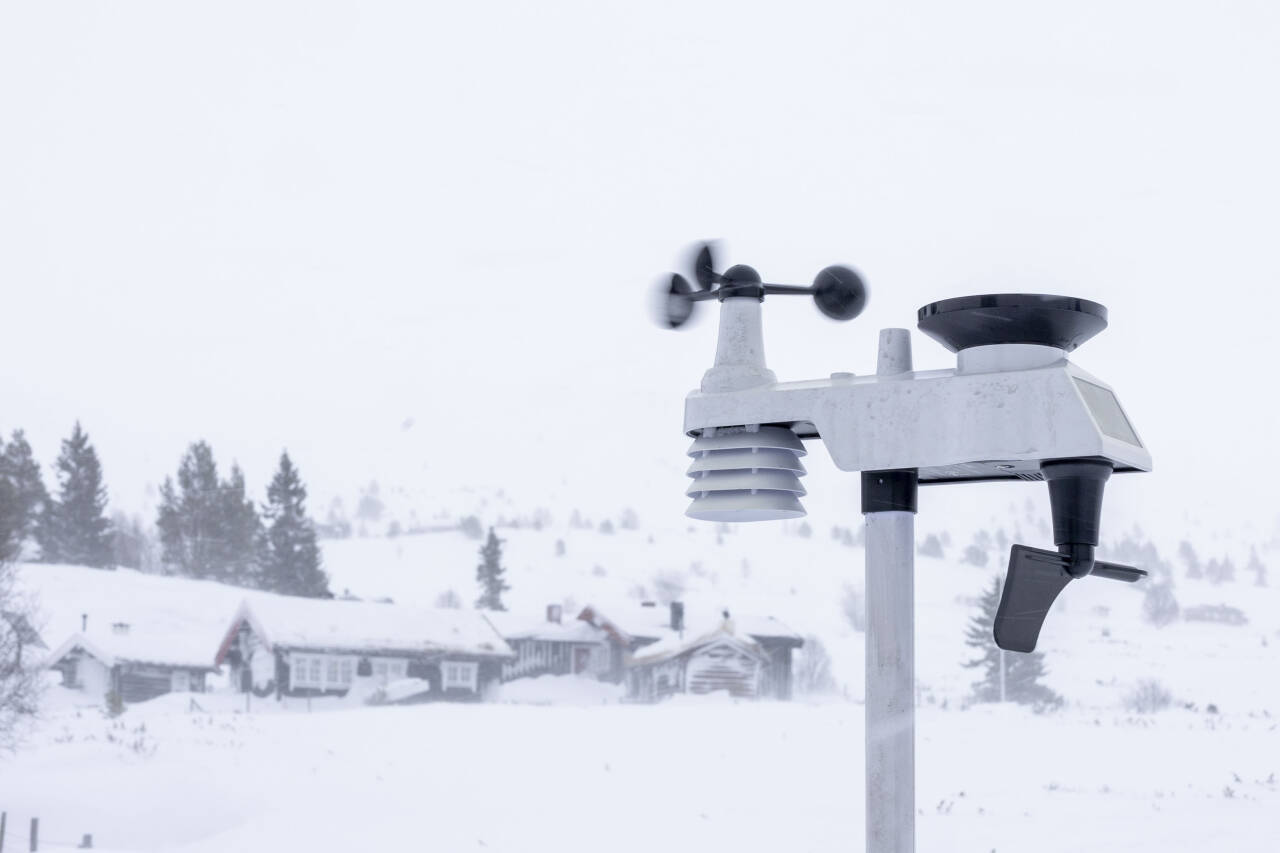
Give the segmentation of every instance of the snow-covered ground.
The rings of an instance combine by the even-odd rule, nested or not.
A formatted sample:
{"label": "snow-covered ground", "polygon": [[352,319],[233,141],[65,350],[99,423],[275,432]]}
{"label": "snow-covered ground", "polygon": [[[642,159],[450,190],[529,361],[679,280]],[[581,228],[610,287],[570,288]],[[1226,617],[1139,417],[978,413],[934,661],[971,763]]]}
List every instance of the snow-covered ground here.
{"label": "snow-covered ground", "polygon": [[[45,721],[30,747],[2,765],[0,800],[16,827],[37,813],[50,840],[93,832],[97,845],[122,850],[228,851],[477,850],[609,850],[844,851],[860,848],[862,832],[861,707],[849,702],[735,704],[726,700],[679,701],[659,706],[435,705],[287,713],[190,712],[184,704],[161,699],[109,721],[96,711],[56,713]],[[1255,716],[1174,711],[1151,717],[1075,711],[1043,717],[1013,706],[985,706],[963,712],[926,708],[920,713],[918,753],[919,850],[956,851],[1275,851],[1280,794],[1276,721]]]}
{"label": "snow-covered ground", "polygon": [[[53,686],[38,724],[16,756],[0,758],[0,806],[22,838],[29,815],[39,815],[47,840],[74,840],[91,831],[99,848],[133,851],[562,850],[859,850],[862,836],[862,638],[846,612],[861,586],[863,551],[840,532],[783,525],[617,529],[612,533],[553,523],[541,529],[504,529],[511,609],[535,618],[548,603],[634,608],[638,598],[676,590],[692,611],[715,607],[772,615],[801,633],[819,637],[831,654],[838,687],[833,695],[787,703],[678,700],[654,706],[625,705],[612,685],[554,677],[510,683],[494,704],[363,708],[342,700],[272,702],[224,693],[163,696],[109,720],[98,707],[76,707],[81,695]],[[1041,716],[1019,706],[971,705],[964,627],[1002,556],[981,567],[958,561],[962,543],[947,548],[947,557],[917,559],[918,772],[919,850],[1274,851],[1280,810],[1280,589],[1255,587],[1247,573],[1221,586],[1177,577],[1180,604],[1228,604],[1249,620],[1240,626],[1179,621],[1160,629],[1142,620],[1140,589],[1092,580],[1070,585],[1049,617],[1042,638],[1050,686],[1066,698],[1064,709]],[[49,643],[78,628],[81,613],[103,624],[117,611],[138,614],[178,597],[204,605],[196,627],[215,637],[244,593],[215,584],[71,567],[23,566],[23,587],[39,602]],[[325,542],[325,560],[336,590],[427,605],[448,589],[470,603],[478,543],[459,532]],[[1128,712],[1124,698],[1140,680],[1156,678],[1173,693],[1174,707],[1151,715]]]}

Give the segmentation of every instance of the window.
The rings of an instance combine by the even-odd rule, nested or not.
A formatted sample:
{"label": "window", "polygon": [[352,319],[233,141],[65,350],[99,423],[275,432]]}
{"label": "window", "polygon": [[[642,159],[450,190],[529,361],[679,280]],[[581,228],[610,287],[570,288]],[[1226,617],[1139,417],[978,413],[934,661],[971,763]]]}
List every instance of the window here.
{"label": "window", "polygon": [[460,688],[475,691],[477,678],[477,664],[469,662],[446,662],[443,667],[443,689]]}
{"label": "window", "polygon": [[290,685],[292,689],[310,688],[324,690],[347,689],[352,684],[355,668],[355,658],[326,655],[311,655],[293,654],[291,658],[291,670]]}
{"label": "window", "polygon": [[372,660],[372,674],[377,683],[384,684],[406,677],[407,669],[407,660],[382,658]]}

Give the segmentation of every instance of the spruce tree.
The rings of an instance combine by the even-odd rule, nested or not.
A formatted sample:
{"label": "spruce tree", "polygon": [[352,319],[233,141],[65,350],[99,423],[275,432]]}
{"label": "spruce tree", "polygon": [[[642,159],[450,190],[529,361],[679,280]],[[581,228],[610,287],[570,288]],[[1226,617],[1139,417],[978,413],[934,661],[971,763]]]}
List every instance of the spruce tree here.
{"label": "spruce tree", "polygon": [[172,479],[166,478],[160,490],[161,497],[157,520],[162,548],[162,561],[170,571],[196,578],[219,578],[222,574],[222,557],[224,533],[222,521],[222,503],[215,460],[208,442],[198,441],[189,446],[180,463],[176,490]]}
{"label": "spruce tree", "polygon": [[0,565],[17,558],[21,550],[23,519],[16,490],[11,480],[4,471],[0,471]]}
{"label": "spruce tree", "polygon": [[981,702],[1001,701],[1000,666],[1004,666],[1004,696],[1006,700],[1030,705],[1039,710],[1057,706],[1062,702],[1061,697],[1039,681],[1046,675],[1043,653],[1037,652],[1028,653],[1004,652],[995,645],[993,634],[995,617],[999,604],[1003,579],[997,575],[978,603],[978,612],[971,620],[966,632],[965,643],[977,651],[978,657],[965,663],[966,667],[982,667],[982,679],[974,684],[974,700]]}
{"label": "spruce tree", "polygon": [[477,565],[476,578],[481,590],[481,594],[476,603],[476,608],[499,611],[506,611],[505,606],[501,600],[502,594],[511,588],[505,581],[505,569],[501,564],[503,540],[497,537],[492,527],[490,527],[487,539],[480,549],[481,562]]}
{"label": "spruce tree", "polygon": [[305,503],[307,493],[297,470],[285,451],[281,456],[279,467],[268,488],[268,501],[264,509],[266,527],[263,566],[263,584],[265,588],[286,594],[313,597],[333,597],[328,587],[328,579],[321,566],[320,554],[313,524],[306,514]]}
{"label": "spruce tree", "polygon": [[19,544],[38,533],[38,525],[49,499],[43,480],[39,464],[35,460],[30,445],[21,429],[14,431],[10,442],[0,454],[0,477],[7,477],[12,487],[16,511],[21,520],[19,535]]}
{"label": "spruce tree", "polygon": [[110,525],[106,515],[107,495],[100,462],[88,436],[77,421],[70,437],[62,442],[61,451],[56,464],[58,487],[57,498],[48,502],[42,518],[42,548],[44,560],[51,562],[63,562],[98,567],[109,567],[112,553]]}
{"label": "spruce tree", "polygon": [[241,586],[261,587],[261,561],[265,545],[265,532],[254,502],[247,497],[243,473],[238,465],[233,464],[228,478],[220,486],[220,520],[222,537],[219,551],[221,574],[226,581]]}

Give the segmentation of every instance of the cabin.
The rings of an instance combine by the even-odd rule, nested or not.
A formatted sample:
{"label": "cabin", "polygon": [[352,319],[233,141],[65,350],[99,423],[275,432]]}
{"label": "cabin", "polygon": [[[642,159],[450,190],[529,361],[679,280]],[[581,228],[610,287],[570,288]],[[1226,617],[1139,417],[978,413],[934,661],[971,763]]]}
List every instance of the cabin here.
{"label": "cabin", "polygon": [[[786,700],[792,696],[792,653],[803,645],[803,638],[774,617],[745,614],[687,612],[684,602],[672,602],[664,609],[651,600],[605,613],[603,609],[589,604],[579,615],[579,619],[602,629],[612,641],[618,666],[612,674],[613,681],[626,679],[629,698],[635,701],[654,701],[674,692],[710,692],[709,681],[687,678],[689,658],[697,657],[699,666],[704,657],[728,656],[730,651],[742,658],[734,665],[754,673],[748,683],[725,686],[732,694]],[[699,645],[707,637],[715,637],[719,644],[714,648]],[[758,665],[749,668],[745,658],[758,659]],[[665,675],[666,687],[659,685]]]}
{"label": "cabin", "polygon": [[412,607],[385,602],[261,595],[242,602],[227,629],[214,660],[229,667],[232,684],[239,690],[262,696],[345,696],[360,678],[369,678],[377,685],[418,678],[425,689],[416,696],[419,701],[480,701],[500,681],[502,666],[516,657],[494,626],[479,611]]}
{"label": "cabin", "polygon": [[509,612],[488,613],[488,618],[498,629],[515,654],[515,659],[502,664],[501,681],[544,675],[576,675],[600,679],[608,678],[613,665],[612,644],[605,631],[577,618],[565,623],[562,605],[552,603],[546,607],[545,618],[530,620]]}
{"label": "cabin", "polygon": [[84,692],[87,701],[99,704],[109,702],[114,697],[124,703],[142,702],[170,692],[205,692],[208,675],[217,671],[209,644],[194,643],[162,622],[138,625],[120,620],[113,621],[100,630],[91,630],[86,615],[82,620],[82,630],[74,634],[48,656],[47,667],[60,673],[63,686]]}

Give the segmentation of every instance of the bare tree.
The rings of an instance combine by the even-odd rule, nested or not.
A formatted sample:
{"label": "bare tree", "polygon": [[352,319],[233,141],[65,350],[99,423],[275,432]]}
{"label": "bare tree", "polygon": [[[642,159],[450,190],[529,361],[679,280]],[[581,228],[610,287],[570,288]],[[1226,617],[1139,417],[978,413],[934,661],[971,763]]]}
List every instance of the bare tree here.
{"label": "bare tree", "polygon": [[0,561],[0,751],[11,750],[16,747],[25,723],[31,720],[36,710],[39,691],[41,670],[36,659],[39,640],[31,624],[30,609],[16,589],[16,572],[12,563]]}

